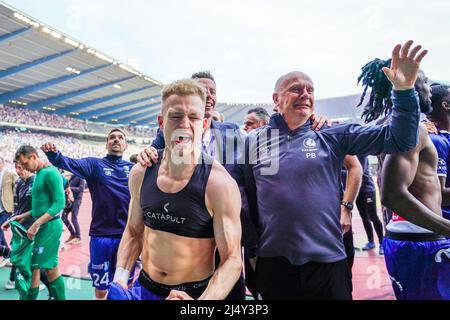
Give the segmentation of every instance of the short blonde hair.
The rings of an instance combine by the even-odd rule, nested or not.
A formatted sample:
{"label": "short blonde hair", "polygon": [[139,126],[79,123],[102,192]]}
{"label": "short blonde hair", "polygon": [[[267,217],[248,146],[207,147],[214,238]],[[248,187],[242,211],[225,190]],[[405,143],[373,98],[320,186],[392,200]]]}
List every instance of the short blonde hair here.
{"label": "short blonde hair", "polygon": [[172,95],[184,96],[195,95],[200,97],[204,104],[206,104],[206,90],[203,85],[196,80],[190,79],[181,79],[183,80],[178,80],[171,83],[163,87],[162,92],[161,91],[163,105],[166,100]]}

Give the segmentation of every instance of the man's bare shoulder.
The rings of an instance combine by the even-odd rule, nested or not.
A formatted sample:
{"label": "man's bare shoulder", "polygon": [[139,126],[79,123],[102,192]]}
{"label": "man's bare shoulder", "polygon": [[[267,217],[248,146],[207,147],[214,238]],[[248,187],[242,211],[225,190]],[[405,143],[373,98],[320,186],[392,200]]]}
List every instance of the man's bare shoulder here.
{"label": "man's bare shoulder", "polygon": [[206,192],[209,198],[215,199],[219,198],[223,196],[227,197],[236,192],[239,193],[239,189],[236,182],[226,170],[218,161],[214,160],[211,171],[206,188]]}
{"label": "man's bare shoulder", "polygon": [[417,148],[419,148],[419,152],[423,150],[428,149],[431,147],[435,148],[429,136],[428,130],[424,124],[420,123],[419,126],[419,139]]}
{"label": "man's bare shoulder", "polygon": [[147,167],[143,166],[138,163],[138,164],[134,165],[131,171],[130,170],[129,180],[129,184],[130,194],[133,195],[138,195],[147,169]]}
{"label": "man's bare shoulder", "polygon": [[206,187],[206,194],[205,198],[207,207],[214,217],[218,214],[223,217],[226,216],[231,217],[237,221],[239,220],[241,208],[241,196],[237,183],[220,163],[214,160],[209,178]]}
{"label": "man's bare shoulder", "polygon": [[130,172],[130,179],[135,178],[137,178],[141,176],[144,176],[147,169],[147,167],[140,164],[135,164],[132,168]]}
{"label": "man's bare shoulder", "polygon": [[428,141],[429,141],[428,133],[425,126],[423,124],[419,124],[418,141],[416,147],[407,152],[393,154],[387,155],[394,158],[411,158],[418,157],[422,151],[426,149]]}
{"label": "man's bare shoulder", "polygon": [[437,161],[438,157],[438,154],[435,145],[432,140],[427,130],[425,125],[421,124],[419,127],[419,140],[423,140],[418,143],[422,142],[423,147],[422,147],[421,151],[426,158],[430,158],[429,160],[433,161]]}

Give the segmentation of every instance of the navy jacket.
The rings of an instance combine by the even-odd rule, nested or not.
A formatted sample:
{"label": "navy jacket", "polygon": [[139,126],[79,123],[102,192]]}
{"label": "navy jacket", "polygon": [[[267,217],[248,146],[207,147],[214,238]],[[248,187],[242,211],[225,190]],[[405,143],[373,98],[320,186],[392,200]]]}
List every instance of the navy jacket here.
{"label": "navy jacket", "polygon": [[109,155],[103,158],[95,158],[91,157],[79,159],[74,159],[64,156],[59,151],[56,153],[50,152],[46,154],[50,162],[57,167],[69,171],[78,176],[86,180],[88,187],[90,191],[93,204],[92,211],[92,218],[89,235],[103,237],[120,237],[125,229],[127,221],[130,196],[128,185],[129,174],[132,167],[133,163],[124,160],[120,157]]}
{"label": "navy jacket", "polygon": [[250,164],[245,164],[245,173],[251,217],[256,224],[259,238],[257,242],[256,251],[257,256],[266,257],[284,256],[294,265],[302,265],[312,261],[323,263],[337,262],[346,258],[340,221],[341,174],[344,158],[347,154],[354,155],[406,152],[415,147],[418,140],[419,108],[417,94],[413,90],[393,92],[394,107],[392,113],[392,120],[389,125],[375,126],[363,126],[355,124],[347,124],[335,126],[317,131],[312,130],[310,121],[295,130],[291,131],[281,115],[276,114],[271,117],[269,125],[256,130],[248,136],[246,145],[248,149]]}

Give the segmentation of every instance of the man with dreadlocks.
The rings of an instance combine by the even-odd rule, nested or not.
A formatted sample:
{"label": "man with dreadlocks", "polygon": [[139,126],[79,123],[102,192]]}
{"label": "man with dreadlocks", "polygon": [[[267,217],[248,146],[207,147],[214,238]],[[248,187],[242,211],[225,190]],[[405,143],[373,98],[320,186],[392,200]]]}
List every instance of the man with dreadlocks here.
{"label": "man with dreadlocks", "polygon": [[[450,241],[445,239],[443,235],[450,236],[450,222],[442,218],[440,205],[441,201],[441,196],[439,180],[436,172],[438,160],[436,151],[424,125],[420,124],[419,129],[419,142],[415,148],[405,153],[386,155],[380,155],[382,165],[381,184],[381,196],[383,205],[394,212],[386,228],[387,232],[383,245],[387,270],[390,276],[396,297],[400,300],[425,299],[450,299]],[[363,67],[363,72],[358,79],[366,87],[361,99],[360,106],[368,87],[372,89],[368,103],[363,114],[366,122],[375,120],[382,115],[388,115],[382,122],[392,122],[395,115],[391,114],[392,101],[390,96],[391,84],[384,75],[385,67],[395,62],[376,59]],[[422,112],[427,113],[431,112],[430,90],[425,74],[420,70],[414,85],[419,95],[419,104]]]}

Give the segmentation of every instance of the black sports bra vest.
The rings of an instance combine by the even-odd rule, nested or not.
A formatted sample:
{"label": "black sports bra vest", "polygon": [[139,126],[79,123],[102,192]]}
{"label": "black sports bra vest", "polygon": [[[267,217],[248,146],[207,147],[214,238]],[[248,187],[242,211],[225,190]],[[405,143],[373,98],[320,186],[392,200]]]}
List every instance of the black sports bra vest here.
{"label": "black sports bra vest", "polygon": [[[208,160],[196,165],[195,169],[187,185],[181,191],[174,193],[165,193],[161,191],[157,185],[157,180],[160,162],[147,169],[142,184],[140,202],[144,217],[144,222],[146,226],[154,230],[164,231],[178,235],[195,238],[214,238],[213,224],[213,220],[206,207],[205,200],[206,185],[212,168],[212,161],[208,155],[204,154],[202,159]],[[163,154],[160,150],[158,159],[162,159]]]}

